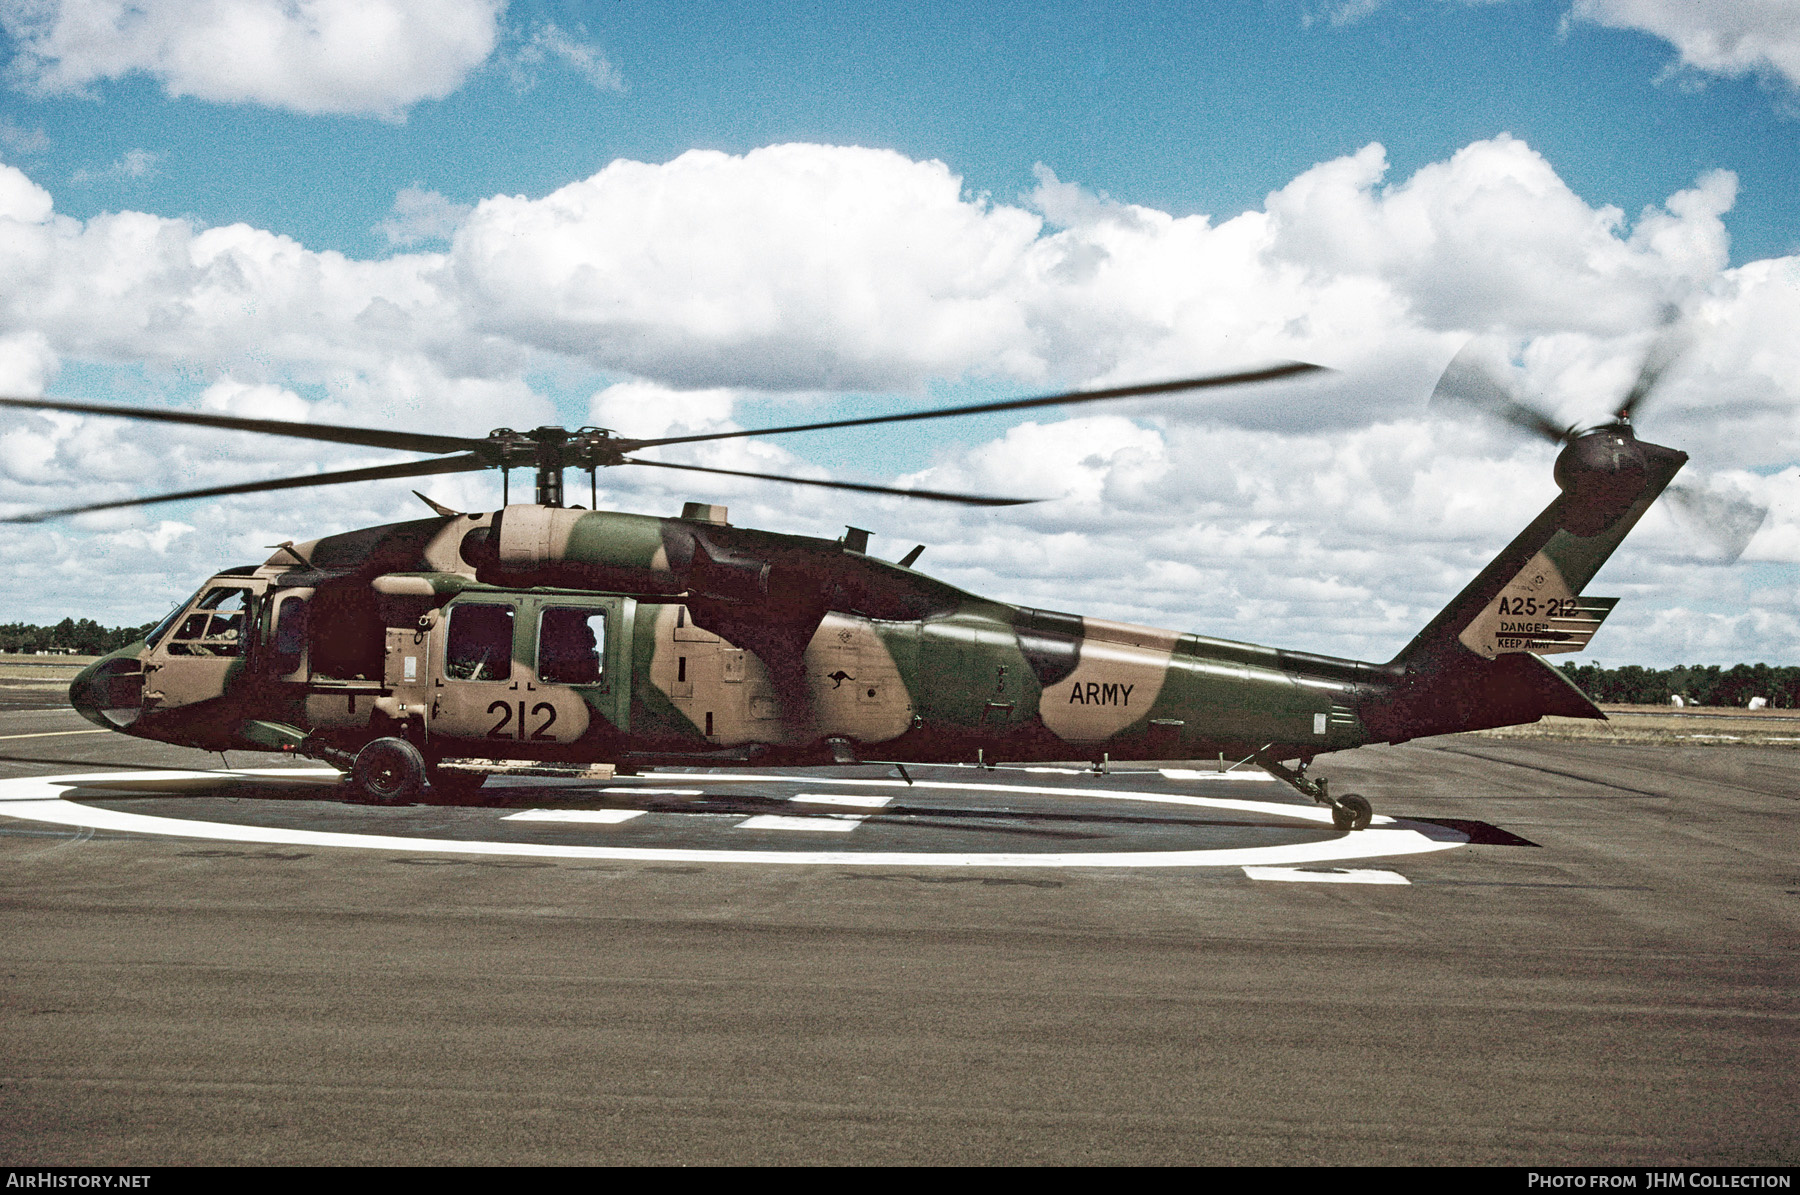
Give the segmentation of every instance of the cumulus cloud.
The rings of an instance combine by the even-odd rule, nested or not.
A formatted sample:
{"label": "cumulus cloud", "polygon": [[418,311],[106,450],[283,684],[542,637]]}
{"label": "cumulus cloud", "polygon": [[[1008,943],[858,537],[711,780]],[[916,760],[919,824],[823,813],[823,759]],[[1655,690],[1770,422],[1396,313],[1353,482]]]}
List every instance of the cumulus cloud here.
{"label": "cumulus cloud", "polygon": [[1800,10],[1789,0],[1575,0],[1569,16],[1614,28],[1635,29],[1658,36],[1676,47],[1680,66],[1696,72],[1729,77],[1757,75],[1790,89],[1800,89]]}
{"label": "cumulus cloud", "polygon": [[889,151],[784,144],[737,156],[693,150],[662,166],[621,160],[544,198],[498,197],[483,201],[458,232],[451,255],[456,275],[483,327],[521,341],[688,387],[733,384],[776,388],[899,388],[1004,356],[1022,339],[1021,311],[1004,289],[1035,240],[1041,221],[1027,212],[965,200],[959,179],[940,162],[916,163]]}
{"label": "cumulus cloud", "polygon": [[1592,208],[1570,191],[1545,160],[1517,139],[1503,135],[1459,150],[1448,162],[1428,164],[1404,182],[1384,187],[1388,164],[1378,144],[1309,171],[1269,198],[1267,209],[1276,222],[1274,252],[1322,277],[1358,276],[1379,279],[1407,297],[1417,319],[1439,328],[1506,327],[1531,331],[1567,328],[1618,331],[1651,323],[1660,304],[1685,298],[1728,263],[1727,235],[1719,218],[1735,200],[1736,179],[1716,170],[1628,229],[1618,208]]}
{"label": "cumulus cloud", "polygon": [[551,22],[538,22],[528,30],[515,35],[514,43],[502,53],[501,60],[515,88],[524,91],[536,86],[539,69],[547,63],[555,62],[572,71],[597,90],[624,93],[627,89],[623,76],[601,49],[580,27],[573,33]]}
{"label": "cumulus cloud", "polygon": [[[1800,258],[1729,265],[1723,219],[1736,181],[1719,172],[1635,215],[1585,201],[1522,141],[1497,136],[1397,179],[1378,145],[1307,170],[1251,211],[1222,219],[1174,214],[1091,193],[1044,166],[1031,193],[1013,204],[968,194],[949,166],[872,149],[785,144],[738,155],[694,151],[662,164],[619,162],[541,198],[492,197],[463,212],[415,187],[416,232],[435,211],[448,246],[360,261],[243,225],[212,228],[129,210],[74,221],[22,171],[0,166],[0,378],[39,393],[67,361],[131,369],[205,407],[285,418],[463,432],[585,420],[640,437],[733,428],[744,396],[787,392],[798,405],[869,389],[924,396],[959,379],[1016,390],[1147,380],[1296,357],[1339,370],[1303,383],[1030,418],[989,442],[964,445],[951,425],[929,425],[940,451],[899,484],[1045,497],[1039,506],[981,512],[644,468],[602,474],[601,504],[672,514],[687,497],[730,503],[735,523],[835,536],[844,522],[873,528],[890,557],[923,540],[932,572],[996,597],[1361,657],[1389,655],[1552,496],[1552,447],[1423,410],[1437,373],[1475,335],[1523,390],[1570,422],[1596,422],[1616,406],[1669,303],[1694,327],[1694,346],[1638,421],[1641,431],[1774,510],[1739,567],[1720,569],[1670,515],[1654,510],[1595,588],[1627,597],[1599,646],[1650,663],[1721,651],[1759,633],[1767,658],[1800,657],[1800,594],[1765,567],[1800,558]],[[7,511],[382,462],[393,456],[310,443],[157,432],[113,420],[0,416],[0,503]],[[406,485],[258,496],[176,509],[183,531],[164,538],[170,591],[278,541],[417,515]],[[68,602],[120,589],[94,581],[129,557],[130,544],[172,520],[154,509],[54,527],[0,529],[0,551],[21,570],[0,581],[0,601]],[[659,450],[668,461],[822,477],[797,442],[745,439]],[[433,497],[472,510],[497,500],[493,477],[432,478]],[[587,409],[558,408],[535,386],[579,377]],[[841,475],[895,481],[872,456]]]}
{"label": "cumulus cloud", "polygon": [[54,200],[50,194],[15,167],[0,165],[0,219],[22,232],[30,225],[40,225],[49,220],[54,211]]}
{"label": "cumulus cloud", "polygon": [[627,437],[647,438],[710,433],[736,429],[730,418],[736,396],[734,391],[722,388],[682,391],[645,381],[633,381],[611,385],[592,395],[589,406],[589,420],[592,425],[609,428]]}
{"label": "cumulus cloud", "polygon": [[[1662,77],[1699,82],[1707,76],[1735,77],[1754,76],[1785,95],[1787,112],[1800,111],[1793,101],[1800,90],[1800,10],[1789,0],[1574,0],[1561,20],[1565,33],[1576,21],[1643,32],[1668,42],[1676,51],[1676,58]],[[1306,28],[1325,22],[1337,27],[1355,23],[1389,6],[1389,0],[1310,0],[1302,6],[1301,23]],[[1463,6],[1507,2],[1503,0],[1447,0]]]}
{"label": "cumulus cloud", "polygon": [[105,180],[145,180],[156,176],[161,155],[141,148],[135,148],[128,151],[108,166],[95,170],[83,168],[75,171],[71,177],[71,182],[78,185]]}
{"label": "cumulus cloud", "polygon": [[375,225],[374,231],[381,233],[392,246],[409,247],[428,241],[447,241],[472,209],[472,205],[455,203],[438,192],[423,189],[415,185],[397,192],[390,215]]}
{"label": "cumulus cloud", "polygon": [[490,55],[496,43],[501,0],[163,0],[147,5],[124,0],[7,0],[0,4],[0,22],[17,47],[10,71],[15,81],[35,94],[80,93],[95,83],[143,72],[159,80],[168,94],[224,103],[250,103],[314,114],[350,114],[397,118],[415,102],[445,97]]}
{"label": "cumulus cloud", "polygon": [[5,118],[0,118],[0,145],[13,154],[29,156],[43,153],[49,149],[52,142],[42,128],[27,128]]}

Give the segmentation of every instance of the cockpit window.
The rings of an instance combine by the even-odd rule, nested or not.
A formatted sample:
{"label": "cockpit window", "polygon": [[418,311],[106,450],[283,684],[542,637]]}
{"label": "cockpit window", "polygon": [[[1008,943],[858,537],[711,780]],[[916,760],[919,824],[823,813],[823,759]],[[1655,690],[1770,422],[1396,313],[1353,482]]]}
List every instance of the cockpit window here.
{"label": "cockpit window", "polygon": [[241,654],[245,620],[250,592],[247,588],[218,586],[207,590],[175,627],[168,649],[170,655],[235,656]]}
{"label": "cockpit window", "polygon": [[162,638],[167,634],[186,607],[186,603],[182,603],[170,611],[149,633],[146,637],[146,645],[150,648],[155,648]]}

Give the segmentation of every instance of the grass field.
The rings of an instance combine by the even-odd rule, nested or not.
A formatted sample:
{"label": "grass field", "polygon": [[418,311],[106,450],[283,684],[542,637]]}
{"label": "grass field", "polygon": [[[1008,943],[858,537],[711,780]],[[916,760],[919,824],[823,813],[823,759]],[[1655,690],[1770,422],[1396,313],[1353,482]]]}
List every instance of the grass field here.
{"label": "grass field", "polygon": [[1514,740],[1549,740],[1651,744],[1800,746],[1800,710],[1784,709],[1747,710],[1732,708],[1689,707],[1679,710],[1664,706],[1604,705],[1607,722],[1550,717],[1533,724],[1471,733],[1473,737]]}
{"label": "grass field", "polygon": [[81,669],[100,657],[94,656],[66,655],[24,655],[0,653],[0,691],[15,696],[66,692],[70,682]]}

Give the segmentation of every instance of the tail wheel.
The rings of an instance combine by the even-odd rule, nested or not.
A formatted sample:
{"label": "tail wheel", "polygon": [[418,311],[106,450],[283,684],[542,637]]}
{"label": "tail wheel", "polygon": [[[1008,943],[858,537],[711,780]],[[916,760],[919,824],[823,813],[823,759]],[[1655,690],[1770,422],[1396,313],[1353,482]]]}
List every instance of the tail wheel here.
{"label": "tail wheel", "polygon": [[389,737],[374,740],[359,750],[352,767],[352,780],[357,789],[373,802],[387,804],[404,802],[417,793],[425,778],[425,762],[417,748],[403,739]]}
{"label": "tail wheel", "polygon": [[1344,794],[1333,803],[1332,813],[1334,826],[1339,830],[1348,831],[1365,829],[1370,825],[1372,818],[1372,807],[1369,801],[1359,794]]}

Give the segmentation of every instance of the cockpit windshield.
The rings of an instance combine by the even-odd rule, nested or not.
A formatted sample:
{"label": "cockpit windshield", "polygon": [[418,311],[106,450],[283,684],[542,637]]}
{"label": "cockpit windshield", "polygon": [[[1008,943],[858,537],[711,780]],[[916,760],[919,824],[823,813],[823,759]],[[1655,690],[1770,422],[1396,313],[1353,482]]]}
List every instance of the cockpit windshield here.
{"label": "cockpit windshield", "polygon": [[173,629],[173,637],[167,649],[170,655],[236,656],[240,654],[250,591],[248,587],[209,585],[155,628],[147,640],[152,648]]}
{"label": "cockpit windshield", "polygon": [[147,635],[145,641],[148,648],[155,648],[159,642],[168,632],[182,613],[192,604],[193,597],[174,606],[166,616]]}

